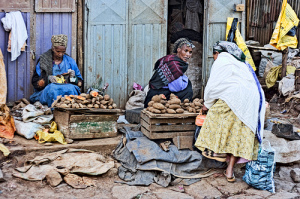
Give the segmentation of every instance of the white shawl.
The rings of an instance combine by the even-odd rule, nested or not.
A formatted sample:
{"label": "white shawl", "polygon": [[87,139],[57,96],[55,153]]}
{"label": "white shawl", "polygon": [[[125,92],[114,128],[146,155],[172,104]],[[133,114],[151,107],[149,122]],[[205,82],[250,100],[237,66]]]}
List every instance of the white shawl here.
{"label": "white shawl", "polygon": [[6,16],[1,19],[3,26],[6,31],[11,31],[11,61],[13,61],[17,59],[17,58],[21,53],[21,49],[28,37],[27,30],[25,25],[24,20],[22,16],[20,11],[18,11],[14,12],[6,13]]}
{"label": "white shawl", "polygon": [[237,60],[237,59],[230,54],[225,52],[223,52],[218,55],[218,57],[213,64],[208,82],[205,88],[204,97],[204,103],[207,108],[209,108],[215,103],[217,99],[221,99],[225,101],[238,118],[255,133],[259,133],[262,140],[263,136],[264,123],[265,111],[265,100],[264,93],[261,87],[260,87],[262,95],[262,107],[260,115],[261,127],[260,132],[257,132],[258,120],[258,114],[260,99],[259,91],[254,78],[250,70],[246,64]]}

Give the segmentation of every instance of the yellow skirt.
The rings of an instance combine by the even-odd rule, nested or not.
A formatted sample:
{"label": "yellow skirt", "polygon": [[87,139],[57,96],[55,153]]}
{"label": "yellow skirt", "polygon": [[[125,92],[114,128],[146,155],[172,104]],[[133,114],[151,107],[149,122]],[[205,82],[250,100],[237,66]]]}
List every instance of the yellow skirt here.
{"label": "yellow skirt", "polygon": [[248,160],[256,160],[258,153],[259,143],[257,139],[251,129],[244,124],[234,113],[228,106],[225,101],[219,99],[209,110],[196,142],[195,145],[198,149],[202,151],[206,148],[216,153],[227,153],[232,154],[236,157],[241,157]]}

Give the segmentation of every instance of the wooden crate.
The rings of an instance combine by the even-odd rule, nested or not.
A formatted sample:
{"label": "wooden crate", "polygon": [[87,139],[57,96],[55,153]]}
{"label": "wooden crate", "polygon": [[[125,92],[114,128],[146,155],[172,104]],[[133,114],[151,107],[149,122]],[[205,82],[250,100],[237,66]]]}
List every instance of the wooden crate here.
{"label": "wooden crate", "polygon": [[82,109],[60,108],[54,108],[54,119],[58,126],[58,129],[63,133],[65,137],[73,139],[101,138],[116,137],[117,135],[117,120],[119,116],[122,111],[119,109]]}
{"label": "wooden crate", "polygon": [[141,113],[141,130],[145,136],[146,135],[149,139],[160,139],[173,138],[179,136],[193,136],[196,128],[195,121],[196,117],[199,113],[188,113],[188,112],[180,114],[155,114],[148,111],[144,109]]}

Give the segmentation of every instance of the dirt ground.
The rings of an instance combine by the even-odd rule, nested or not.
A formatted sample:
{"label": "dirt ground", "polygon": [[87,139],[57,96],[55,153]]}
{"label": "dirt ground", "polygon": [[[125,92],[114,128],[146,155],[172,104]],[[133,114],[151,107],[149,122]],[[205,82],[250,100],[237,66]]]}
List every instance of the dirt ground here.
{"label": "dirt ground", "polygon": [[[16,167],[23,166],[26,161],[32,159],[38,155],[42,155],[44,153],[32,152],[15,156],[0,163],[0,167],[4,175],[5,182],[0,182],[0,198],[16,198],[20,199],[37,198],[73,199],[90,198],[101,198],[130,199],[134,198],[139,199],[166,199],[170,198],[175,199],[203,198],[207,199],[212,198],[246,199],[251,198],[286,199],[291,198],[296,199],[300,199],[300,183],[296,183],[292,182],[289,176],[289,171],[294,168],[300,168],[300,162],[291,164],[281,165],[276,165],[276,171],[274,176],[276,188],[276,193],[272,194],[267,191],[256,190],[245,183],[242,179],[245,169],[244,165],[238,165],[235,169],[235,173],[237,180],[234,184],[227,182],[221,171],[217,174],[211,176],[189,186],[178,185],[165,188],[154,183],[149,186],[130,186],[119,183],[121,180],[117,174],[117,169],[111,170],[107,173],[100,176],[90,177],[96,185],[83,189],[75,189],[65,183],[62,183],[56,187],[50,186],[46,180],[40,181],[28,181],[11,176]],[[289,113],[280,113],[285,107],[280,105],[280,103],[271,103],[271,117],[276,117],[291,122],[298,128],[300,128],[297,118],[292,117]]]}

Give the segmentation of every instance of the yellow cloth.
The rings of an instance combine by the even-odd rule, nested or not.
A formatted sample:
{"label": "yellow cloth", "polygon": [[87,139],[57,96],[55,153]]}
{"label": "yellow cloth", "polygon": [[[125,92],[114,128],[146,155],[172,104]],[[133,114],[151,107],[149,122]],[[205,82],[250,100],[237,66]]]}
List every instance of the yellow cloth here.
{"label": "yellow cloth", "polygon": [[[281,76],[281,71],[282,67],[281,65],[276,67],[271,68],[271,69],[267,75],[265,81],[268,88],[270,88],[274,86],[279,76]],[[287,66],[286,75],[290,74],[294,74],[296,69],[294,66]]]}
{"label": "yellow cloth", "polygon": [[[246,57],[246,59],[245,59],[252,67],[255,72],[256,70],[256,68],[253,60],[249,50],[238,28],[239,21],[237,24],[237,28],[235,33],[235,37],[234,39],[238,47],[242,50]],[[229,17],[227,18],[226,35],[226,42],[227,40],[228,34],[231,28],[232,23],[234,18]]]}
{"label": "yellow cloth", "polygon": [[295,48],[297,48],[297,43],[298,43],[296,35],[292,37],[292,36],[285,35],[295,26],[297,27],[299,22],[297,15],[292,8],[287,2],[287,0],[283,0],[281,11],[276,25],[270,41],[270,44],[280,50],[284,50],[288,47]]}
{"label": "yellow cloth", "polygon": [[59,77],[56,76],[56,79],[57,83],[65,83],[65,80],[63,76]]}
{"label": "yellow cloth", "polygon": [[255,138],[255,134],[236,116],[226,103],[222,100],[218,100],[209,110],[196,142],[195,145],[198,149],[202,151],[206,148],[215,152],[216,153],[228,153],[232,154],[236,157],[241,157],[248,160],[255,160],[257,159],[259,144],[258,140]]}

